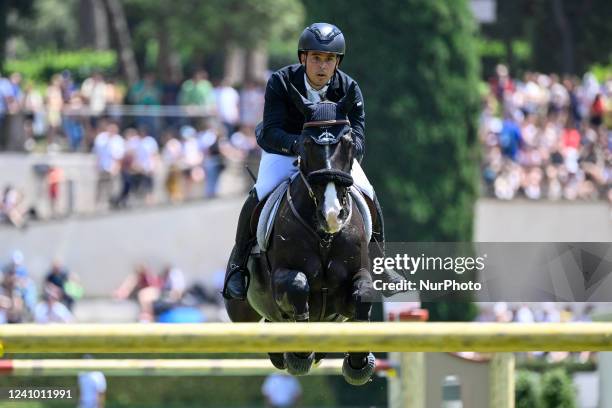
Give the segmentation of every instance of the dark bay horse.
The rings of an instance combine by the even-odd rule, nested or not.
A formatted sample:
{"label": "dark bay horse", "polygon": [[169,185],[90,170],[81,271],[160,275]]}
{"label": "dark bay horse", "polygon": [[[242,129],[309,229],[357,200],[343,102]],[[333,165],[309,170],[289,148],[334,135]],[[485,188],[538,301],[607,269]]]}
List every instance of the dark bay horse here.
{"label": "dark bay horse", "polygon": [[[267,250],[251,257],[248,266],[251,277],[246,301],[226,300],[226,307],[231,320],[237,322],[266,320],[273,322],[350,321],[370,321],[371,301],[375,296],[369,268],[368,243],[363,218],[349,192],[353,182],[351,174],[355,149],[347,114],[354,105],[355,91],[353,86],[338,103],[325,101],[314,104],[302,97],[294,87],[291,91],[293,101],[306,117],[297,160],[298,175],[293,179],[280,203]],[[344,377],[350,384],[359,385],[367,383],[373,371],[375,360],[371,353],[347,353],[343,366]],[[323,353],[288,353],[270,353],[271,362],[278,368],[285,369],[295,375],[306,374],[315,360],[323,358]]]}

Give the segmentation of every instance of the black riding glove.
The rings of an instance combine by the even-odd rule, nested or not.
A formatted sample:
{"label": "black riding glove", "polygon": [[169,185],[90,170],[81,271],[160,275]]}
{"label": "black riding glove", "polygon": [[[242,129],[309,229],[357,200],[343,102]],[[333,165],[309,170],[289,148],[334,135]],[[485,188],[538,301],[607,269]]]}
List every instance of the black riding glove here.
{"label": "black riding glove", "polygon": [[296,156],[298,156],[302,154],[303,149],[303,139],[301,135],[297,136],[292,144],[290,150],[291,155]]}

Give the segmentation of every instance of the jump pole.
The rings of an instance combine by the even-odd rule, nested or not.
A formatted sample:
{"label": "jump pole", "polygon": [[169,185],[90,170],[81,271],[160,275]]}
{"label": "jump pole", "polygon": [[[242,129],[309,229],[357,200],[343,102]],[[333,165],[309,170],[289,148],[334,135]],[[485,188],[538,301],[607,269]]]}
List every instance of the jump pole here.
{"label": "jump pole", "polygon": [[560,323],[538,324],[472,323],[424,323],[379,322],[375,323],[310,323],[306,324],[286,323],[245,323],[165,324],[136,324],[0,325],[0,344],[5,353],[231,353],[247,353],[292,351],[297,352],[316,351],[325,352],[368,351],[391,352],[451,352],[468,351],[491,352],[552,351],[612,351],[612,323]]}

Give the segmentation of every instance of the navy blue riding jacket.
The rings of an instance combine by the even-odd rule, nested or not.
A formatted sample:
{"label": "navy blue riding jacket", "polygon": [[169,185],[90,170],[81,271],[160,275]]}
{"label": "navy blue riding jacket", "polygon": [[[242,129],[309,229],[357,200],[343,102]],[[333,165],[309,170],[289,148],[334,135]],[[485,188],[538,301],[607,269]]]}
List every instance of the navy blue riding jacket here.
{"label": "navy blue riding jacket", "polygon": [[[288,85],[290,81],[303,96],[307,95],[304,76],[304,67],[300,64],[293,64],[285,67],[275,72],[268,81],[265,94],[265,102],[263,118],[263,130],[257,133],[257,141],[260,147],[269,153],[274,153],[284,155],[292,155],[291,149],[295,141],[299,139],[305,119],[303,115],[297,108],[290,97]],[[356,100],[352,110],[348,114],[348,118],[351,124],[352,133],[355,142],[356,156],[360,161],[364,153],[364,139],[365,117],[363,97],[358,85],[356,88]],[[337,70],[332,77],[325,97],[330,101],[337,102],[343,97],[354,80],[342,71]]]}

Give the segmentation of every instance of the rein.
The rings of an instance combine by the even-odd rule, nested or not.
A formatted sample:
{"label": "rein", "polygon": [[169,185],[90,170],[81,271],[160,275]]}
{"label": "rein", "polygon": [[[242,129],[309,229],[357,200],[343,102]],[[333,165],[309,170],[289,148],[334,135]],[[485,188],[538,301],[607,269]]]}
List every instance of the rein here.
{"label": "rein", "polygon": [[[350,187],[353,183],[353,179],[351,175],[340,170],[328,169],[318,170],[306,175],[302,169],[302,158],[299,154],[297,157],[297,168],[301,179],[307,189],[309,196],[316,209],[319,203],[312,187],[311,183],[320,184],[325,181],[337,183],[344,187]],[[336,234],[326,234],[322,237],[318,234],[312,226],[308,224],[298,212],[294,204],[291,194],[291,184],[287,187],[286,197],[293,215],[304,228],[319,242],[320,248],[327,252]],[[303,129],[314,127],[327,127],[341,124],[350,126],[350,120],[327,120],[304,122]],[[352,203],[350,195],[347,193],[349,201],[348,205],[349,211],[349,220],[352,213]],[[343,204],[347,203],[343,198]]]}
{"label": "rein", "polygon": [[[318,205],[318,201],[311,186],[303,172],[301,168],[301,156],[298,155],[297,162],[297,166],[299,174],[308,190],[308,192],[310,197],[313,201],[316,208]],[[292,208],[293,210],[293,205]]]}
{"label": "rein", "polygon": [[[293,215],[298,221],[319,243],[320,248],[325,250],[329,249],[337,233],[331,234],[325,234],[322,238],[314,229],[299,213],[293,201],[291,194],[291,183],[287,188],[286,197]],[[316,208],[317,206],[317,200],[311,187],[300,168],[299,172],[303,181],[309,192],[309,194]],[[349,213],[347,220],[348,223],[352,216],[352,199],[349,193],[348,195],[348,201],[347,205]]]}

